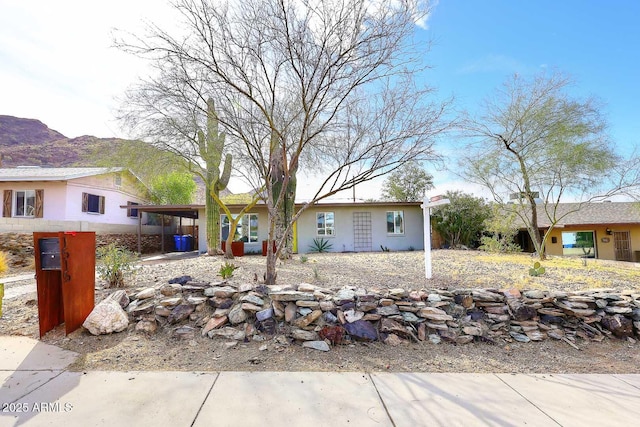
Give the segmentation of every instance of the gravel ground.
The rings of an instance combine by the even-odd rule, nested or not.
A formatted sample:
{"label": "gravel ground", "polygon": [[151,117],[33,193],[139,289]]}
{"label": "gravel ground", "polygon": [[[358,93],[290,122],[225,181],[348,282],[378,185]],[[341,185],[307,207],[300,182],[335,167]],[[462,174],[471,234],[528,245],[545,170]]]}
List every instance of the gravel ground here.
{"label": "gravel ground", "polygon": [[[325,353],[273,339],[244,343],[228,348],[224,340],[199,337],[188,342],[174,339],[167,329],[150,336],[134,332],[132,326],[122,333],[96,337],[81,329],[65,337],[63,327],[58,327],[43,337],[44,341],[82,354],[73,368],[79,370],[125,370],[338,371],[491,372],[548,373],[640,373],[640,343],[607,338],[601,343],[578,340],[579,351],[565,343],[552,340],[536,343],[515,343],[493,344],[479,342],[463,345],[420,343],[394,347],[378,343],[356,343],[337,346]],[[305,282],[336,290],[348,286],[370,290],[401,287],[408,289],[502,288],[575,290],[591,288],[638,289],[640,270],[637,264],[605,262],[589,260],[585,266],[581,260],[553,259],[543,262],[548,271],[542,276],[530,277],[527,270],[534,262],[529,255],[488,255],[481,252],[440,250],[433,253],[433,279],[428,282],[424,277],[423,252],[360,253],[356,254],[310,254],[305,257],[298,256],[278,266],[278,285],[293,286]],[[164,284],[170,278],[185,275],[204,281],[219,280],[218,271],[225,260],[220,257],[201,256],[171,261],[164,260],[143,262],[137,274],[128,281],[129,290]],[[35,291],[3,301],[3,316],[0,320],[0,334],[14,334],[38,337],[38,321]],[[262,278],[265,271],[265,257],[247,256],[230,261],[238,267],[230,281],[240,284]],[[113,290],[102,289],[103,283],[97,282],[96,301],[100,300]],[[21,282],[7,283],[7,289],[28,284]]]}

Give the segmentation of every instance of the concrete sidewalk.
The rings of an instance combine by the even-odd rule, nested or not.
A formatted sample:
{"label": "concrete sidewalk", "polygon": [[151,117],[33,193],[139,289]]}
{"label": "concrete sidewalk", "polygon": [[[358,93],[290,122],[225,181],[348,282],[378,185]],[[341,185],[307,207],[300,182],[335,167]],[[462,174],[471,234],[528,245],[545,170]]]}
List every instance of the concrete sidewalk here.
{"label": "concrete sidewalk", "polygon": [[640,416],[640,375],[538,375],[504,374],[344,373],[307,372],[71,372],[66,370],[78,355],[28,338],[0,336],[0,426],[38,426],[42,425],[87,426],[261,426],[303,425],[322,426],[532,426],[636,425]]}

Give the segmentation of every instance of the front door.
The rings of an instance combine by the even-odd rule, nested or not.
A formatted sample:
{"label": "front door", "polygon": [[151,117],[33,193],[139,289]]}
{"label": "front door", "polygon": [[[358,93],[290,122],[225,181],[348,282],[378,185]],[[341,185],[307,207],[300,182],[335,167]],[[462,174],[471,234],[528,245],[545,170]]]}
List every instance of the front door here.
{"label": "front door", "polygon": [[625,231],[623,232],[614,232],[613,235],[614,241],[615,259],[618,261],[632,261],[631,254],[630,231]]}
{"label": "front door", "polygon": [[354,243],[354,251],[359,252],[363,252],[372,251],[372,237],[371,212],[354,212],[353,217]]}

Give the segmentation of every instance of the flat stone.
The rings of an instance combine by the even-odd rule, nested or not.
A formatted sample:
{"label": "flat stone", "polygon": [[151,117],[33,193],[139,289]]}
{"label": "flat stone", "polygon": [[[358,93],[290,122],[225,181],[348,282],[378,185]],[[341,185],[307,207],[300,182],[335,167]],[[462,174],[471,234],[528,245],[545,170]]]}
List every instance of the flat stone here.
{"label": "flat stone", "polygon": [[417,315],[423,318],[431,320],[442,321],[448,321],[453,320],[453,316],[449,315],[443,310],[433,307],[427,307],[420,309],[417,313]]}
{"label": "flat stone", "polygon": [[633,335],[633,324],[632,320],[623,316],[619,314],[616,314],[612,316],[605,316],[602,320],[602,325],[607,329],[613,333],[613,335],[619,338],[624,338],[629,337]]}
{"label": "flat stone", "polygon": [[316,320],[322,316],[323,312],[320,310],[316,310],[311,313],[303,317],[297,319],[290,323],[295,326],[301,328],[303,328],[314,322]]}
{"label": "flat stone", "polygon": [[483,332],[481,328],[477,326],[466,326],[462,328],[463,333],[467,335],[478,336],[482,336]]}
{"label": "flat stone", "polygon": [[312,292],[316,291],[317,287],[315,285],[307,283],[300,283],[298,286],[298,291],[301,292]]}
{"label": "flat stone", "polygon": [[480,301],[485,302],[500,302],[504,300],[504,298],[502,295],[484,290],[472,290],[471,294],[472,294],[473,298],[476,302]]}
{"label": "flat stone", "polygon": [[237,291],[240,293],[249,292],[254,290],[256,286],[250,283],[243,283],[238,286]]}
{"label": "flat stone", "polygon": [[606,313],[611,314],[631,314],[634,310],[630,307],[616,306],[608,306],[604,309]]}
{"label": "flat stone", "polygon": [[174,330],[174,337],[175,337],[182,340],[186,340],[195,338],[195,328],[194,328],[190,326],[183,326]]}
{"label": "flat stone", "polygon": [[230,312],[230,308],[227,308],[223,309],[219,308],[215,310],[213,314],[214,317],[219,317],[228,316],[229,312]]}
{"label": "flat stone", "polygon": [[328,311],[326,311],[325,313],[324,311],[323,317],[325,321],[331,324],[334,324],[338,322],[338,318],[332,312]]}
{"label": "flat stone", "polygon": [[145,320],[141,320],[136,324],[135,329],[136,332],[140,332],[150,334],[152,334],[156,332],[158,328],[158,325],[156,321]]}
{"label": "flat stone", "polygon": [[243,310],[242,306],[238,304],[233,307],[229,312],[228,317],[230,323],[234,325],[241,323],[247,320],[248,316],[248,314]]}
{"label": "flat stone", "polygon": [[175,283],[173,284],[167,284],[163,285],[160,289],[160,293],[165,296],[173,296],[177,294],[182,292],[182,285]]}
{"label": "flat stone", "polygon": [[428,336],[428,340],[433,344],[440,344],[442,340],[440,336],[437,334],[429,334]]}
{"label": "flat stone", "polygon": [[155,307],[155,314],[159,316],[166,317],[168,317],[171,313],[171,309],[167,307],[160,305]]}
{"label": "flat stone", "polygon": [[420,321],[420,320],[414,313],[410,312],[402,312],[401,314],[405,322],[410,323],[416,323]]}
{"label": "flat stone", "polygon": [[274,316],[274,312],[273,308],[269,308],[257,312],[256,315],[256,319],[259,321],[263,321],[267,319],[275,317]]}
{"label": "flat stone", "polygon": [[344,312],[344,314],[345,318],[348,323],[352,323],[363,318],[364,314],[362,311],[357,311],[352,309]]}
{"label": "flat stone", "polygon": [[180,304],[172,310],[171,314],[169,315],[167,320],[171,324],[177,323],[188,318],[190,314],[194,312],[195,308],[192,304]]}
{"label": "flat stone", "polygon": [[292,338],[303,341],[313,341],[318,339],[318,333],[314,331],[308,331],[301,329],[297,328],[293,328],[290,333]]}
{"label": "flat stone", "polygon": [[124,309],[129,305],[130,301],[130,299],[127,294],[126,291],[122,290],[117,290],[107,297],[119,303],[120,306]]}
{"label": "flat stone", "polygon": [[402,298],[407,297],[408,293],[405,289],[401,288],[393,288],[395,289],[390,289],[387,294],[393,298]]}
{"label": "flat stone", "polygon": [[183,302],[182,297],[171,297],[169,298],[164,298],[159,301],[159,304],[162,305],[166,307],[174,307]]}
{"label": "flat stone", "polygon": [[377,302],[373,301],[365,301],[361,302],[358,302],[356,306],[359,311],[366,312],[371,311],[376,309],[378,305]]}
{"label": "flat stone", "polygon": [[346,331],[352,338],[357,340],[374,341],[378,339],[378,335],[377,331],[373,325],[369,322],[364,320],[359,320],[352,323],[346,323],[344,327]]}
{"label": "flat stone", "polygon": [[150,287],[142,290],[135,295],[135,299],[143,300],[146,299],[154,297],[156,292],[156,288]]}
{"label": "flat stone", "polygon": [[226,327],[219,329],[214,329],[209,331],[207,335],[211,338],[215,336],[222,337],[228,339],[232,339],[238,341],[245,339],[246,335],[244,330],[239,330],[235,328],[231,327]]}
{"label": "flat stone", "polygon": [[400,312],[397,305],[395,304],[391,304],[393,305],[381,306],[376,309],[376,313],[382,316],[387,316],[398,315],[401,313]]}
{"label": "flat stone", "polygon": [[204,295],[210,297],[224,298],[228,298],[232,297],[237,293],[236,289],[230,286],[222,286],[220,287],[212,287],[204,289]]}
{"label": "flat stone", "polygon": [[428,322],[425,322],[426,327],[429,328],[436,330],[439,330],[446,331],[449,329],[447,325],[443,323],[438,323],[432,322],[426,321]]}
{"label": "flat stone", "polygon": [[295,303],[297,307],[315,309],[319,309],[321,304],[317,301],[304,301],[300,300],[295,302]]}
{"label": "flat stone", "polygon": [[432,293],[427,295],[427,301],[432,303],[435,302],[441,302],[443,298],[442,297],[441,295]]}
{"label": "flat stone", "polygon": [[328,352],[330,349],[329,345],[324,341],[315,340],[313,341],[306,341],[302,343],[302,347],[305,348],[309,348],[320,351]]}
{"label": "flat stone", "polygon": [[511,331],[510,333],[509,333],[512,338],[519,342],[526,343],[530,342],[531,340],[528,336],[523,334]]}
{"label": "flat stone", "polygon": [[262,310],[262,307],[246,302],[245,302],[241,304],[241,306],[242,310],[255,313]]}
{"label": "flat stone", "polygon": [[474,340],[474,336],[470,335],[462,335],[455,338],[455,343],[458,344],[462,345],[467,344],[473,341]]}
{"label": "flat stone", "polygon": [[340,303],[344,301],[350,300],[353,301],[356,295],[355,291],[351,289],[347,288],[342,288],[344,289],[340,289],[334,296],[333,299],[336,303]]}
{"label": "flat stone", "polygon": [[220,317],[212,317],[207,323],[202,330],[202,336],[206,336],[211,330],[218,329],[225,325],[228,321],[228,320],[227,316],[224,316]]}
{"label": "flat stone", "polygon": [[407,344],[407,341],[402,339],[395,334],[394,335],[393,333],[388,335],[386,339],[384,341],[385,344],[392,346],[398,346],[403,344]]}
{"label": "flat stone", "polygon": [[252,304],[258,306],[263,306],[264,302],[264,300],[258,296],[253,294],[249,294],[245,295],[240,298],[240,302],[244,302]]}
{"label": "flat stone", "polygon": [[523,295],[527,298],[532,299],[544,299],[547,295],[548,294],[544,291],[540,290],[526,290],[528,291],[524,291]]}
{"label": "flat stone", "polygon": [[395,304],[395,300],[387,298],[384,298],[379,300],[379,305],[382,306],[388,306],[393,305]]}
{"label": "flat stone", "polygon": [[140,301],[136,301],[130,304],[127,308],[127,312],[129,312],[132,316],[136,317],[141,315],[150,313],[154,311],[156,303],[153,299],[148,299],[141,302]]}
{"label": "flat stone", "polygon": [[187,299],[187,303],[194,305],[198,305],[202,304],[208,300],[209,299],[205,297],[193,296],[189,296]]}
{"label": "flat stone", "polygon": [[548,336],[554,339],[559,340],[563,339],[565,337],[565,333],[563,329],[556,329],[554,328],[547,331],[547,336]]}
{"label": "flat stone", "polygon": [[334,305],[333,301],[328,300],[324,300],[319,302],[320,309],[324,311],[330,311],[334,309],[335,307],[335,303]]}
{"label": "flat stone", "polygon": [[311,313],[313,310],[309,308],[303,307],[301,308],[297,308],[297,314],[298,312],[301,316],[305,316]]}
{"label": "flat stone", "polygon": [[269,295],[272,300],[279,301],[296,301],[303,300],[308,301],[315,300],[315,296],[311,293],[295,291],[290,291],[282,290],[284,291],[271,292]]}
{"label": "flat stone", "polygon": [[369,321],[377,321],[381,319],[383,317],[379,314],[373,313],[367,313],[363,316],[362,320]]}

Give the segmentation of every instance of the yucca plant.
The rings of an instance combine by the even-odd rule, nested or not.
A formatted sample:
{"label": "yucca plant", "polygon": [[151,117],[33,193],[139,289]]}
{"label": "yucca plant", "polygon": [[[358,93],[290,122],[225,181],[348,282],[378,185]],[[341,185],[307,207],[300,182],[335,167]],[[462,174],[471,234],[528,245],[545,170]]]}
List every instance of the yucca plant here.
{"label": "yucca plant", "polygon": [[323,239],[325,238],[315,238],[312,243],[309,247],[312,252],[328,252],[331,248],[332,250],[332,243],[328,240]]}

